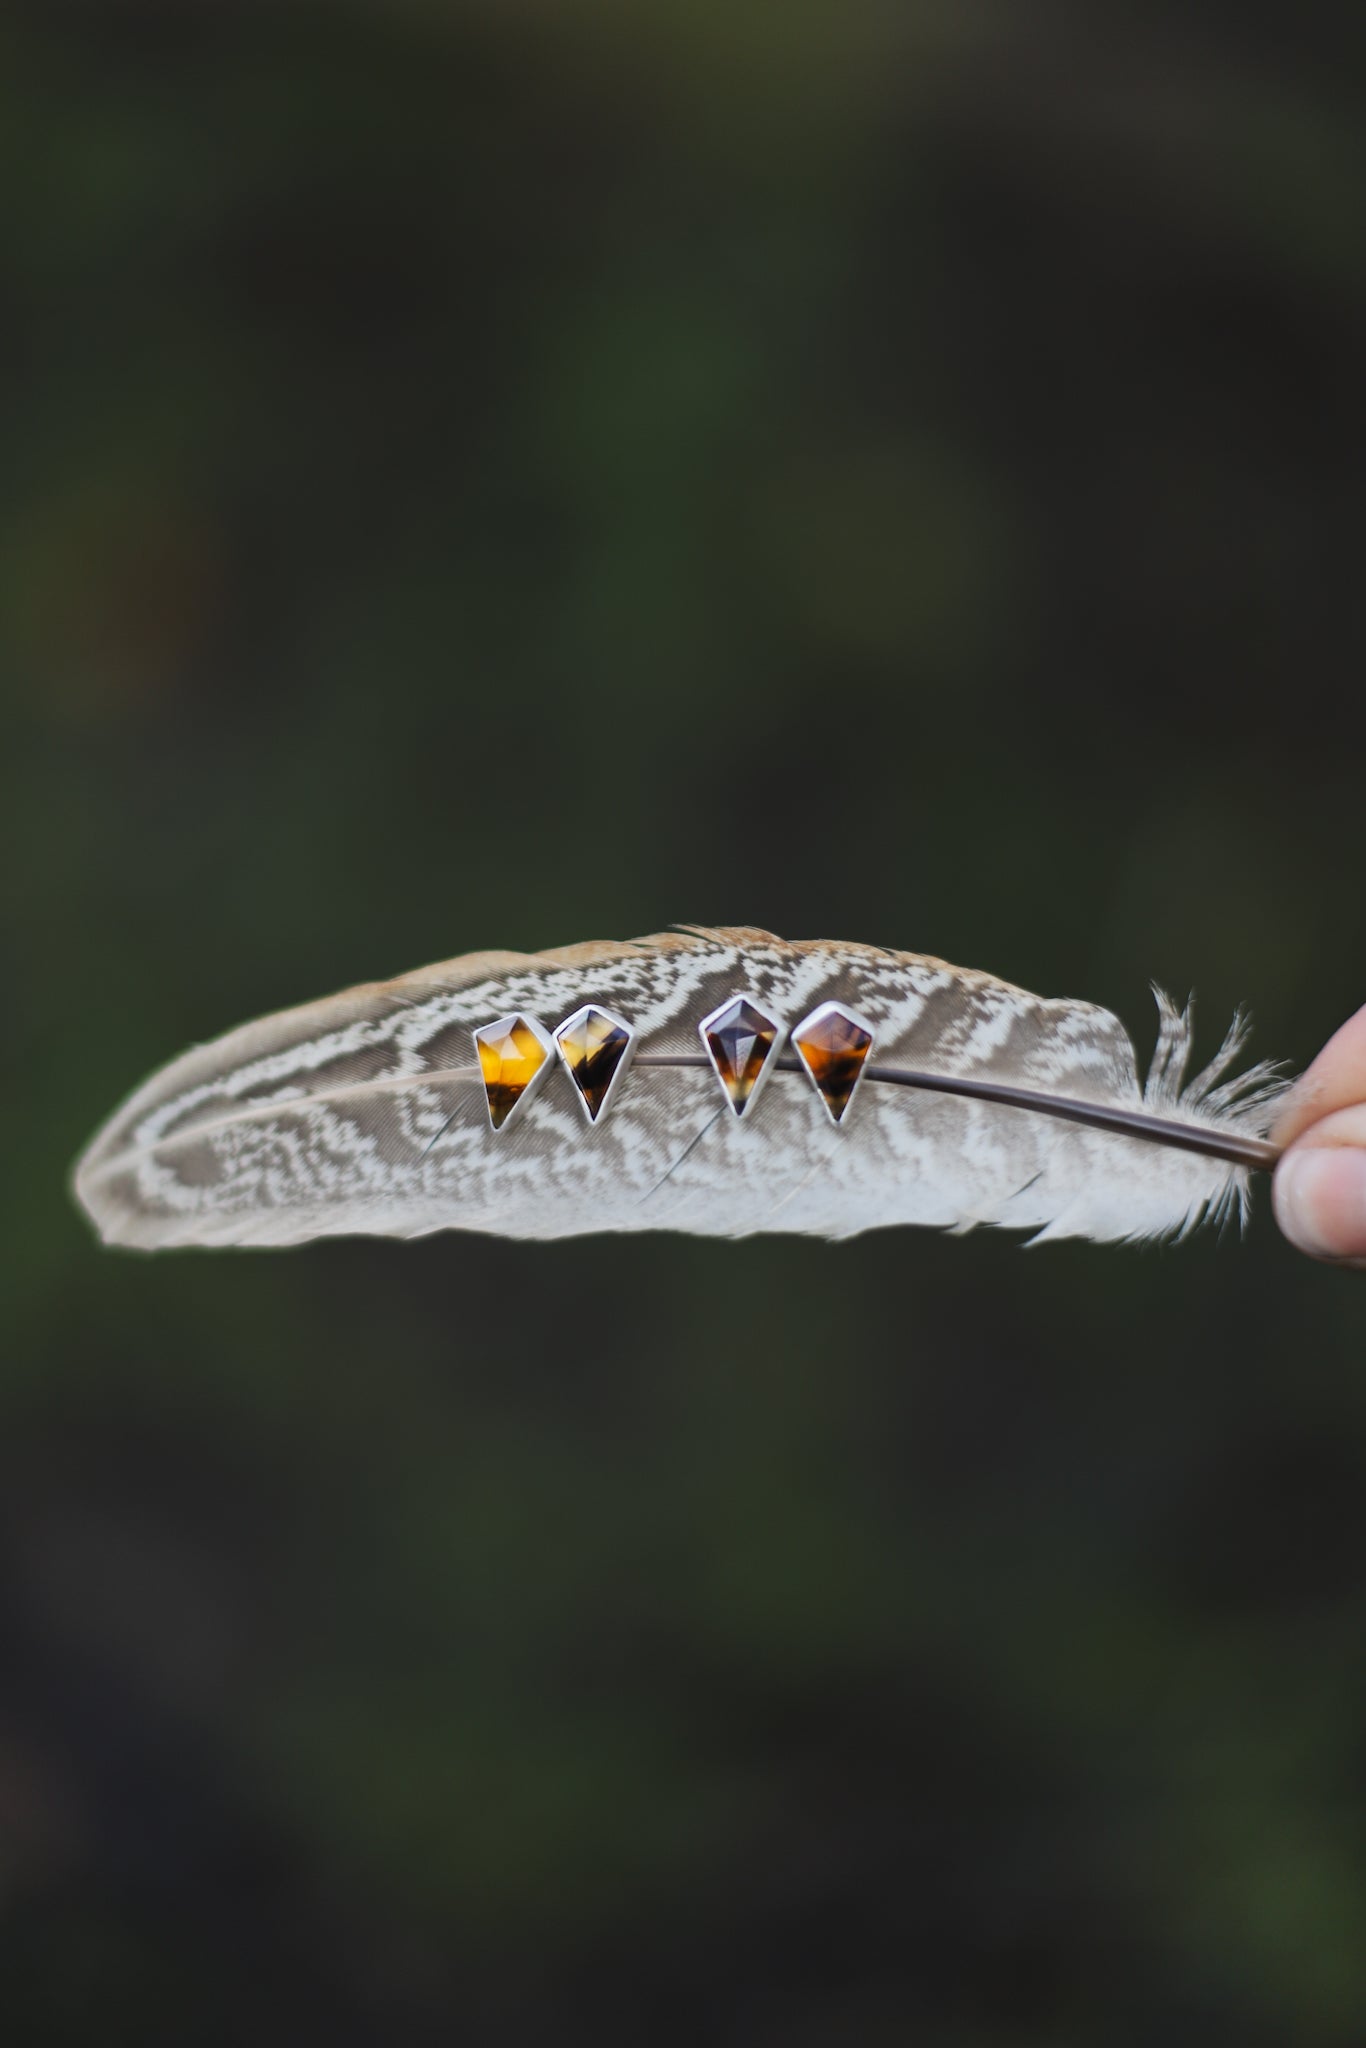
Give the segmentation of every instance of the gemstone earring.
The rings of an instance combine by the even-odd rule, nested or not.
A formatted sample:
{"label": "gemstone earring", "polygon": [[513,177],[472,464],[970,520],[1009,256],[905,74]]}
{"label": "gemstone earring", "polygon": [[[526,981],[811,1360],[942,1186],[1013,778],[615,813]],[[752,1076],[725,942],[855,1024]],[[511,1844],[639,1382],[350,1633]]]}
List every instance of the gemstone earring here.
{"label": "gemstone earring", "polygon": [[615,1097],[634,1056],[638,1034],[636,1028],[614,1012],[590,1003],[579,1009],[555,1028],[554,1042],[575,1089],[576,1095],[590,1124],[596,1125],[604,1116]]}
{"label": "gemstone earring", "polygon": [[834,1125],[840,1125],[862,1077],[874,1035],[870,1025],[841,1003],[830,1001],[819,1006],[792,1031],[792,1043],[806,1072],[815,1087]]}
{"label": "gemstone earring", "polygon": [[490,1124],[495,1134],[507,1128],[531,1103],[550,1070],[553,1041],[543,1025],[535,1018],[516,1012],[472,1032],[487,1101]]}
{"label": "gemstone earring", "polygon": [[698,1028],[709,1061],[737,1120],[749,1115],[780,1051],[784,1033],[781,1025],[747,996],[740,995],[728,1000],[702,1020]]}

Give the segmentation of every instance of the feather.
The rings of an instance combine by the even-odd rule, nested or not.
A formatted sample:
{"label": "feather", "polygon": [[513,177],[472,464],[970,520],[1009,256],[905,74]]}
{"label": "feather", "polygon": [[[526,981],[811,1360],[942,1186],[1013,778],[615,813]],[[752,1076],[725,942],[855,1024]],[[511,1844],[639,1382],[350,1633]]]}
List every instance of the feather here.
{"label": "feather", "polygon": [[[1266,1136],[1284,1082],[1267,1062],[1233,1076],[1248,1030],[1240,1015],[1211,1064],[1187,1082],[1193,1022],[1158,991],[1159,1039],[1145,1086],[1129,1036],[1113,1013],[1079,1001],[1051,1000],[931,957],[828,941],[788,944],[761,930],[687,928],[633,942],[590,944],[537,954],[479,953],[256,1021],[175,1060],[137,1091],[93,1141],[75,1172],[75,1193],[106,1242],[130,1246],[284,1245],[343,1232],[413,1237],[451,1226],[537,1239],[604,1230],[672,1229],[726,1237],[781,1230],[835,1238],[890,1224],[1020,1227],[1040,1239],[1135,1240],[1185,1234],[1201,1220],[1245,1212],[1250,1168],[1275,1160]],[[699,1020],[744,991],[788,1029],[827,999],[847,1004],[875,1033],[865,1076],[838,1127],[791,1053],[777,1060],[752,1115],[733,1115],[698,1044]],[[601,1124],[587,1124],[568,1073],[556,1066],[524,1116],[492,1131],[471,1032],[517,1011],[552,1029],[584,1003],[600,1004],[637,1026],[639,1057]]]}

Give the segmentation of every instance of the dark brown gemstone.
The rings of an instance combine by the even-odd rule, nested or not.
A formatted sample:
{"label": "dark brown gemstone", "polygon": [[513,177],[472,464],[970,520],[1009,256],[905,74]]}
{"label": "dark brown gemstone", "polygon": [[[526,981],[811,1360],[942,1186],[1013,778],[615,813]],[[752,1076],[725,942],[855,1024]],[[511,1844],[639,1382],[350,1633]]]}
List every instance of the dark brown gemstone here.
{"label": "dark brown gemstone", "polygon": [[724,1091],[737,1117],[743,1115],[764,1075],[779,1036],[779,1026],[744,997],[738,997],[706,1019],[700,1030]]}
{"label": "dark brown gemstone", "polygon": [[792,1043],[835,1124],[842,1120],[861,1075],[873,1040],[872,1032],[839,1005],[829,1002],[816,1010],[793,1032]]}
{"label": "dark brown gemstone", "polygon": [[633,1031],[621,1020],[593,1005],[587,1005],[559,1027],[554,1035],[561,1055],[591,1121],[596,1122],[602,1113],[632,1045]]}

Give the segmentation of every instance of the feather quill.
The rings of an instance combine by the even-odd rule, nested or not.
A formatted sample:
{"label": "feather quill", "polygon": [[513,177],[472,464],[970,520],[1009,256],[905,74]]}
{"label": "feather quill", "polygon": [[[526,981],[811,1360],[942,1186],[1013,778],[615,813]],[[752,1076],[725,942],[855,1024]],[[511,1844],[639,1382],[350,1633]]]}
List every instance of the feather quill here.
{"label": "feather quill", "polygon": [[[1186,1234],[1200,1221],[1246,1212],[1250,1169],[1275,1157],[1265,1137],[1285,1082],[1269,1062],[1236,1071],[1248,1031],[1240,1014],[1211,1063],[1188,1081],[1193,1022],[1158,990],[1159,1037],[1145,1084],[1127,1031],[1110,1011],[1078,1001],[1044,999],[989,976],[925,956],[825,940],[791,945],[761,930],[687,928],[631,942],[593,943],[538,954],[478,953],[253,1022],[172,1062],[140,1088],[97,1136],[75,1170],[75,1194],[106,1242],[147,1249],[193,1245],[286,1245],[347,1232],[412,1237],[452,1227],[537,1239],[608,1230],[671,1229],[727,1237],[779,1230],[836,1238],[891,1224],[1019,1227],[1039,1239],[1139,1240]],[[698,1051],[698,1020],[742,990],[790,1027],[825,999],[848,1003],[877,1033],[868,1076],[838,1129],[791,1060],[780,1062],[753,1117],[733,1117]],[[640,1055],[603,1124],[587,1127],[566,1074],[556,1071],[518,1126],[492,1133],[470,1033],[501,1014],[523,1010],[553,1025],[585,1001],[609,1005],[640,1028]]]}

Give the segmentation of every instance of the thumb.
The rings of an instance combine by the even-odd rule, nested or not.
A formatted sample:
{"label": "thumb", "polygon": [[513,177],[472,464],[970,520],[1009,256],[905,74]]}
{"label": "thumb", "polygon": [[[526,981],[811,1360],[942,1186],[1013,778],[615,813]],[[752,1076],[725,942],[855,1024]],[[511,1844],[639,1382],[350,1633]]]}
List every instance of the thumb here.
{"label": "thumb", "polygon": [[1364,1007],[1336,1033],[1287,1097],[1273,1136],[1287,1148],[1276,1170],[1273,1191],[1275,1215],[1284,1235],[1301,1250],[1318,1258],[1366,1264],[1366,1011]]}

